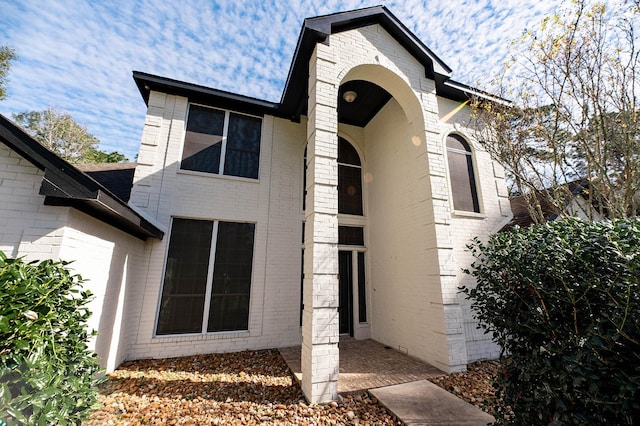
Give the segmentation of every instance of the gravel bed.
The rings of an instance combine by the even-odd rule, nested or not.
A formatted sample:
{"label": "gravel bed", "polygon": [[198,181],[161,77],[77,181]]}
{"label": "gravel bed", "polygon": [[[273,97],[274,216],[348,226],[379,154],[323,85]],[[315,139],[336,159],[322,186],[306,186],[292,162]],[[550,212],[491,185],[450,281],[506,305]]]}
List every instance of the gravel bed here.
{"label": "gravel bed", "polygon": [[347,395],[340,403],[318,404],[307,404],[299,387],[292,377],[280,354],[274,350],[192,356],[158,360],[144,360],[125,363],[114,372],[108,375],[108,379],[100,388],[102,407],[92,413],[85,425],[193,425],[214,424],[339,425],[343,424],[382,425],[402,425],[397,419],[366,393]]}
{"label": "gravel bed", "polygon": [[495,415],[493,408],[488,405],[496,400],[493,382],[498,373],[500,363],[494,360],[492,361],[482,361],[470,364],[465,373],[457,373],[431,378],[429,380],[444,389],[462,399],[480,408],[491,415]]}

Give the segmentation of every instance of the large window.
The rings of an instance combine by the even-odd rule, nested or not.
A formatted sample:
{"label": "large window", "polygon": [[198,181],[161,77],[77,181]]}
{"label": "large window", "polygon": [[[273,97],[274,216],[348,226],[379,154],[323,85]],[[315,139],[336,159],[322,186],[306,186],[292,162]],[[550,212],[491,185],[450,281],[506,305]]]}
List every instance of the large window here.
{"label": "large window", "polygon": [[197,105],[190,105],[186,128],[186,132],[181,165],[181,169],[234,176],[258,179],[259,157],[262,119]]}
{"label": "large window", "polygon": [[[156,331],[157,335],[247,330],[248,325],[254,237],[255,225],[250,223],[237,223],[174,218],[173,221],[165,270],[165,275]],[[213,269],[209,266],[213,259]]]}
{"label": "large window", "polygon": [[472,155],[469,144],[461,137],[455,134],[452,134],[447,137],[447,154],[454,210],[473,212],[480,212],[476,186]]}

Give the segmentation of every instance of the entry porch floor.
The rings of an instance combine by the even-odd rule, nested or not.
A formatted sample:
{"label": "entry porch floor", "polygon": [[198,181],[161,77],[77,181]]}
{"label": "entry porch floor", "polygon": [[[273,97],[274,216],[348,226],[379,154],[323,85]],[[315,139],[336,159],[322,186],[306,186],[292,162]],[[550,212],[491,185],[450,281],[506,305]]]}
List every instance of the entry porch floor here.
{"label": "entry porch floor", "polygon": [[[401,352],[370,339],[361,340],[348,337],[339,339],[339,368],[338,391],[342,395],[387,386],[416,381],[446,374],[435,367],[411,357]],[[301,346],[278,349],[298,381],[302,379],[300,358]]]}

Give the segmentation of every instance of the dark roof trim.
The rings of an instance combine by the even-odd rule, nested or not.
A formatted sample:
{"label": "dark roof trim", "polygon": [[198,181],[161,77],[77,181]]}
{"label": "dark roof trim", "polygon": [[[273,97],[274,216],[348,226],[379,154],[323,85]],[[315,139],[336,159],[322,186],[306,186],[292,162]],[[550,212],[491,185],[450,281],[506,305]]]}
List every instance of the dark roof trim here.
{"label": "dark roof trim", "polygon": [[440,81],[448,79],[452,70],[421,41],[384,6],[376,6],[367,8],[310,18],[305,19],[298,41],[281,101],[282,114],[294,120],[299,120],[299,116],[307,105],[302,105],[307,98],[308,68],[309,59],[317,43],[328,43],[329,35],[374,24],[379,24],[425,67],[425,76]]}
{"label": "dark roof trim", "polygon": [[264,116],[265,114],[279,116],[279,104],[225,91],[154,75],[138,71],[133,71],[133,77],[140,92],[147,106],[151,90],[174,95],[186,97],[192,102],[218,106],[224,108],[247,113],[254,115]]}
{"label": "dark roof trim", "polygon": [[439,96],[458,101],[464,101],[476,96],[494,102],[508,102],[508,101],[450,79],[451,69],[384,6],[375,6],[366,8],[305,19],[299,35],[280,103],[270,102],[194,84],[134,71],[133,76],[147,106],[151,90],[186,97],[192,102],[200,103],[257,115],[271,115],[297,121],[306,113],[308,93],[309,61],[317,43],[329,43],[331,34],[376,24],[380,25],[425,67],[425,76],[434,80],[436,84],[436,92]]}
{"label": "dark roof trim", "polygon": [[39,143],[5,117],[0,114],[0,141],[16,152],[39,169],[45,172],[39,193],[45,196],[45,205],[62,205],[71,206],[136,237],[144,240],[150,237],[162,239],[165,233],[144,218],[103,186]]}
{"label": "dark roof trim", "polygon": [[505,105],[512,105],[512,102],[508,100],[481,90],[450,79],[450,80],[445,81],[439,86],[437,91],[439,96],[442,96],[453,100],[462,101],[467,100],[474,96],[481,98],[487,101],[493,102]]}

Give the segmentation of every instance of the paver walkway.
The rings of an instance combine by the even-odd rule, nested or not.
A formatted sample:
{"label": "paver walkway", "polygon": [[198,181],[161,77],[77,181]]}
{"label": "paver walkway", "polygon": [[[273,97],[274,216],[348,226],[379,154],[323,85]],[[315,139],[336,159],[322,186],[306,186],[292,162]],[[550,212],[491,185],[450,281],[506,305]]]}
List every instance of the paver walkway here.
{"label": "paver walkway", "polygon": [[[367,390],[379,400],[382,404],[407,425],[463,425],[468,426],[485,425],[494,421],[493,417],[483,412],[478,408],[460,399],[425,379],[445,374],[439,369],[372,340],[356,340],[352,338],[341,338],[339,345],[340,371],[338,382],[338,393],[345,394]],[[298,381],[301,381],[300,346],[278,349]]]}
{"label": "paver walkway", "polygon": [[[379,343],[373,340],[356,340],[352,338],[341,338],[339,345],[339,369],[338,392],[344,394],[397,384],[420,380],[445,374],[439,369]],[[300,347],[279,348],[281,354],[298,381],[301,381]]]}

